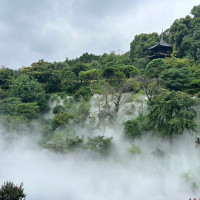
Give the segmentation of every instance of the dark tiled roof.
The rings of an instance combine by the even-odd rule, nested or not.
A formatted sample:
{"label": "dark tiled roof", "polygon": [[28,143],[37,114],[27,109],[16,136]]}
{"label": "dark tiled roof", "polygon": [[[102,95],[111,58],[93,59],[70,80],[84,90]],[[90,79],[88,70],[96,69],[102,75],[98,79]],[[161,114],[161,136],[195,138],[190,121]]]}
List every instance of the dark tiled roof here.
{"label": "dark tiled roof", "polygon": [[148,48],[148,50],[151,50],[157,47],[161,46],[171,48],[174,46],[170,44],[163,41],[162,41],[160,42],[155,45]]}
{"label": "dark tiled roof", "polygon": [[159,53],[155,54],[151,56],[148,57],[148,59],[160,58],[169,57],[171,56],[171,54],[163,53]]}

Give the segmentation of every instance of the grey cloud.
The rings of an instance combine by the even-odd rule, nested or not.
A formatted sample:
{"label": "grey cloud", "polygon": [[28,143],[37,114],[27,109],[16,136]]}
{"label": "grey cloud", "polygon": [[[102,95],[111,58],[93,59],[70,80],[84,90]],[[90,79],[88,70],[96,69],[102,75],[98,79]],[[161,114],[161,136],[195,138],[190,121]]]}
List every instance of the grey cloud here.
{"label": "grey cloud", "polygon": [[[129,51],[129,45],[135,34],[146,32],[161,31],[162,28],[168,28],[173,21],[178,17],[183,17],[189,13],[194,4],[197,4],[197,0],[172,2],[171,0],[169,2],[153,0],[132,1],[128,0],[104,0],[100,1],[92,0],[14,0],[0,0],[0,53],[0,66],[1,64],[14,68],[24,65],[28,65],[42,58],[51,61],[55,61],[63,60],[67,57],[71,58],[79,56],[86,51],[89,52],[99,54],[113,50],[120,49],[124,51]],[[165,13],[166,9],[170,9],[170,13]],[[182,9],[176,9],[180,5]]]}

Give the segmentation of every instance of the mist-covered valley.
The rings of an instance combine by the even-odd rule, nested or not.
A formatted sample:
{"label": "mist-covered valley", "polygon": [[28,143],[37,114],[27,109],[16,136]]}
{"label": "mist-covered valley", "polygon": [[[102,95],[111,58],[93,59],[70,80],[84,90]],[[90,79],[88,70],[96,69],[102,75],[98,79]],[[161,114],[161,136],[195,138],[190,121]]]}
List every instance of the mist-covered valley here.
{"label": "mist-covered valley", "polygon": [[[189,15],[174,21],[171,26],[160,34],[155,32],[135,35],[130,45],[130,51],[125,52],[115,51],[98,55],[86,52],[79,57],[72,59],[67,58],[63,61],[55,62],[40,60],[16,70],[7,68],[3,64],[0,69],[0,200],[55,200],[123,200],[151,200],[186,200],[190,198],[200,198],[200,76],[200,31],[199,27],[200,17],[200,5],[193,7]],[[45,49],[45,45],[40,46]]]}
{"label": "mist-covered valley", "polygon": [[[138,112],[145,108],[145,101],[144,96],[135,99],[132,103],[128,103],[120,110],[114,124],[107,119],[101,120],[101,124],[98,123],[99,118],[94,119],[99,111],[97,104],[97,99],[101,97],[97,95],[90,100],[90,111],[88,116],[83,123],[75,126],[73,133],[74,134],[86,141],[87,137],[102,136],[106,138],[112,138],[112,146],[106,154],[99,151],[93,151],[83,147],[64,150],[46,148],[43,144],[47,141],[42,136],[42,126],[39,121],[35,121],[32,125],[28,127],[21,132],[8,132],[1,124],[0,150],[1,162],[0,160],[1,171],[0,182],[11,181],[18,183],[23,182],[27,199],[33,200],[40,199],[78,200],[103,199],[113,199],[120,200],[124,198],[128,199],[147,199],[152,198],[156,200],[181,199],[186,199],[199,195],[200,150],[195,147],[195,142],[196,136],[192,136],[186,132],[182,135],[174,136],[172,144],[168,139],[156,136],[152,132],[148,132],[143,133],[141,138],[131,140],[127,140],[124,136],[124,127],[123,123],[133,116],[137,117]],[[56,101],[52,101],[50,105],[54,107],[58,104],[63,106],[63,101],[58,97]],[[69,132],[69,125],[61,128],[58,132]],[[46,120],[54,116],[51,109],[45,116]],[[132,107],[132,113],[129,111]]]}

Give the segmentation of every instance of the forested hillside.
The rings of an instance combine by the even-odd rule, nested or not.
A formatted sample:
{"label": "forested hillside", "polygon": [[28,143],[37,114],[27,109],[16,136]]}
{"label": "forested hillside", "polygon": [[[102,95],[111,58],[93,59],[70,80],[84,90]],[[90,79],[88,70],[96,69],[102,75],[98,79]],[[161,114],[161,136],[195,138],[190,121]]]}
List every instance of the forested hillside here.
{"label": "forested hillside", "polygon": [[[18,70],[13,70],[3,67],[0,71],[0,92],[1,102],[0,107],[1,121],[6,123],[8,127],[13,123],[18,122],[23,124],[42,117],[44,113],[49,111],[50,108],[48,102],[52,95],[56,94],[62,98],[65,96],[72,96],[75,101],[87,104],[89,99],[95,94],[108,95],[114,95],[113,100],[115,107],[116,115],[120,107],[121,99],[124,93],[139,93],[147,95],[149,102],[158,94],[165,90],[163,94],[170,91],[183,92],[182,95],[186,95],[200,97],[200,59],[199,61],[200,31],[199,27],[200,19],[200,6],[195,6],[192,10],[190,15],[174,21],[170,28],[164,31],[164,40],[169,43],[173,44],[172,58],[148,60],[147,58],[150,52],[146,49],[159,42],[162,36],[157,33],[136,35],[130,46],[130,51],[121,55],[111,52],[110,54],[96,55],[85,53],[78,58],[70,60],[68,59],[62,62],[56,62],[52,63],[42,60],[32,63],[30,67],[24,67]],[[66,116],[70,115],[63,107],[57,110],[56,117],[61,113]],[[76,116],[70,116],[71,118],[76,119]],[[88,106],[82,106],[84,110]]]}
{"label": "forested hillside", "polygon": [[[38,131],[40,136],[39,142],[40,148],[59,153],[84,152],[95,152],[101,157],[109,157],[113,152],[115,135],[106,134],[106,127],[121,127],[121,137],[132,145],[125,149],[130,154],[141,154],[142,148],[133,142],[147,135],[152,135],[163,139],[171,144],[177,135],[183,135],[187,132],[199,136],[200,63],[200,5],[193,8],[190,15],[180,19],[176,19],[172,25],[163,33],[164,41],[173,45],[173,52],[171,58],[149,60],[147,56],[151,53],[146,49],[160,42],[162,36],[156,33],[136,35],[130,45],[130,51],[120,55],[113,51],[109,54],[97,55],[85,53],[78,58],[52,63],[42,59],[33,63],[29,66],[25,66],[17,70],[13,70],[2,66],[0,70],[0,121],[4,136],[11,137],[14,131],[18,135],[31,135]],[[162,157],[163,150],[158,149],[153,153]]]}

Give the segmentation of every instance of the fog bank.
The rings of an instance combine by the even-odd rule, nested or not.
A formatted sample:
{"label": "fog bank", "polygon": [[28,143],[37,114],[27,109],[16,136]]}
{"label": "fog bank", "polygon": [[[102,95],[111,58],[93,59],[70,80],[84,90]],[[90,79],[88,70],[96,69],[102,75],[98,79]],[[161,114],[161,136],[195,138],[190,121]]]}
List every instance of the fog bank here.
{"label": "fog bank", "polygon": [[146,136],[141,139],[133,143],[141,147],[142,154],[133,154],[126,152],[131,144],[121,138],[122,134],[120,128],[108,128],[104,134],[109,136],[113,136],[113,141],[115,145],[112,155],[106,158],[84,151],[67,154],[56,154],[44,149],[39,146],[37,136],[28,137],[26,136],[17,136],[13,139],[6,137],[1,134],[0,141],[0,182],[2,185],[4,181],[12,181],[15,183],[23,182],[27,199],[32,200],[43,199],[52,200],[56,199],[63,200],[108,200],[113,199],[117,200],[150,199],[158,200],[189,199],[189,197],[196,197],[199,193],[198,185],[200,182],[199,174],[200,170],[200,151],[195,148],[194,138],[188,134],[175,138],[172,145],[159,139]]}

